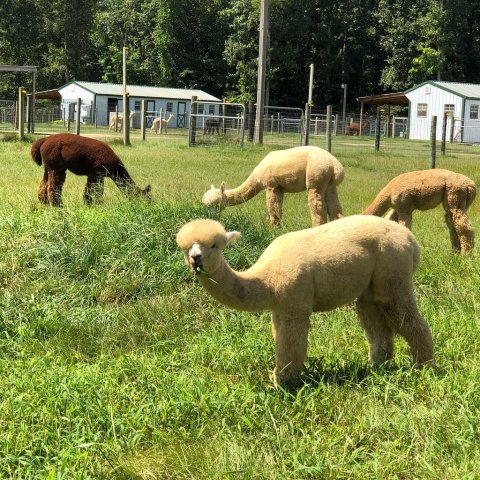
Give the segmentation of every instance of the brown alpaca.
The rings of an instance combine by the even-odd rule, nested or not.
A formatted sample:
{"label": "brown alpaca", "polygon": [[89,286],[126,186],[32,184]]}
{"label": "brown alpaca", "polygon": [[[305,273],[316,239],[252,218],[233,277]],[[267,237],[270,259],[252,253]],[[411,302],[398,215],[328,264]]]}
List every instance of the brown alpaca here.
{"label": "brown alpaca", "polygon": [[220,124],[220,120],[217,118],[207,118],[205,122],[204,132],[204,136],[206,134],[212,134],[212,136],[215,132],[219,135],[220,134],[219,130]]}
{"label": "brown alpaca", "polygon": [[40,166],[44,163],[45,171],[39,186],[38,195],[39,201],[45,204],[49,203],[54,206],[62,206],[61,195],[66,175],[68,169],[75,174],[87,176],[87,182],[84,192],[84,202],[90,205],[94,199],[100,198],[103,194],[105,176],[111,178],[122,192],[130,194],[148,196],[151,189],[149,185],[143,190],[136,185],[120,159],[109,146],[98,140],[71,134],[62,133],[39,139],[34,142],[31,149],[31,155],[34,161]]}
{"label": "brown alpaca", "polygon": [[326,312],[356,300],[361,324],[365,330],[370,347],[369,361],[380,362],[393,358],[395,333],[403,336],[409,345],[416,366],[433,362],[433,342],[429,327],[418,311],[413,290],[413,274],[420,260],[420,249],[412,233],[405,227],[381,218],[355,215],[316,227],[289,233],[277,237],[265,250],[255,264],[245,271],[235,271],[225,261],[222,250],[239,237],[239,232],[226,232],[221,224],[212,220],[193,220],[182,227],[176,237],[177,243],[183,251],[185,260],[191,271],[196,274],[203,288],[222,304],[239,310],[250,311],[270,310],[276,354],[276,365],[273,373],[274,383],[287,386],[298,381],[307,352],[307,339],[312,312]]}
{"label": "brown alpaca", "polygon": [[363,121],[362,123],[358,122],[351,122],[347,128],[347,134],[350,135],[354,135],[359,136],[360,132],[360,129],[364,130],[362,129],[368,128],[369,124],[367,121]]}
{"label": "brown alpaca", "polygon": [[379,193],[371,204],[362,214],[381,216],[390,208],[394,210],[387,216],[391,220],[396,221],[411,229],[413,210],[426,210],[434,208],[442,202],[445,213],[445,220],[449,230],[452,248],[464,254],[469,252],[474,246],[474,233],[473,228],[466,214],[467,210],[474,200],[476,195],[476,186],[474,181],[463,175],[445,169],[433,169],[409,172],[399,175],[389,182]]}

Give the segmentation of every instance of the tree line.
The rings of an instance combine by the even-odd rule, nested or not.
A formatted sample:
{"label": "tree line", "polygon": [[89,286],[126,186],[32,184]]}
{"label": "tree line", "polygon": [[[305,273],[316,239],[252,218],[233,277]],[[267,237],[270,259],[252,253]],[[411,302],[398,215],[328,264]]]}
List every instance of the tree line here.
{"label": "tree line", "polygon": [[[74,80],[122,83],[122,48],[128,46],[128,82],[132,84],[185,88],[198,88],[219,97],[245,102],[256,98],[259,13],[259,0],[1,0],[0,5],[0,64],[39,65],[38,90],[52,89]],[[270,0],[270,29],[268,86],[270,105],[302,106],[308,97],[309,64],[315,64],[314,104],[339,106],[343,95],[341,84],[347,84],[347,104],[354,106],[359,96],[404,90],[430,78],[480,84],[480,2],[468,0]],[[13,99],[20,84],[29,85],[29,78],[24,74],[0,74],[0,99]]]}

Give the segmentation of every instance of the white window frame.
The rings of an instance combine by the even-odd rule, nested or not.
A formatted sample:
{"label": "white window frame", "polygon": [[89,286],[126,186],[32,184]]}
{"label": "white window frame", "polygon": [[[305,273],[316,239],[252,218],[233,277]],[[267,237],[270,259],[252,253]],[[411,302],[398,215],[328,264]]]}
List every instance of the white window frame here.
{"label": "white window frame", "polygon": [[471,120],[478,120],[479,116],[479,105],[477,104],[470,104],[470,108],[469,117]]}
{"label": "white window frame", "polygon": [[444,107],[444,113],[452,114],[450,115],[453,116],[454,116],[455,112],[455,105],[453,104],[445,104]]}
{"label": "white window frame", "polygon": [[426,118],[427,116],[428,108],[428,104],[426,103],[417,103],[417,117],[422,118]]}

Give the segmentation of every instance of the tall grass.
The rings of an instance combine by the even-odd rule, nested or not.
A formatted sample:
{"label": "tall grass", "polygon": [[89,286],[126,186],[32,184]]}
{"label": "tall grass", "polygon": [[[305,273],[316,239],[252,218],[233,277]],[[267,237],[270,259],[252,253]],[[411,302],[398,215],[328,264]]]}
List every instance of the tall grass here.
{"label": "tall grass", "polygon": [[[242,313],[222,307],[209,297],[188,273],[174,239],[179,226],[194,217],[213,217],[244,234],[237,245],[224,253],[233,268],[242,269],[253,263],[270,241],[283,232],[310,226],[306,194],[287,196],[282,229],[272,229],[266,224],[264,195],[219,214],[200,205],[201,193],[224,179],[231,187],[241,182],[271,147],[248,147],[242,152],[217,148],[189,149],[173,140],[129,146],[113,145],[139,186],[153,184],[153,202],[126,201],[111,182],[106,184],[105,202],[89,209],[81,204],[85,179],[68,174],[64,192],[65,208],[58,210],[38,205],[35,192],[42,172],[29,158],[29,143],[0,142],[0,477],[22,479],[195,479],[442,478],[475,479],[480,471],[479,422],[480,398],[478,348],[480,341],[480,276],[477,251],[468,257],[452,256],[441,210],[417,213],[412,227],[422,247],[422,263],[414,279],[419,308],[433,329],[438,367],[434,370],[412,371],[406,345],[399,339],[394,363],[378,369],[366,366],[367,347],[352,306],[313,316],[304,386],[294,394],[274,390],[268,377],[275,361],[268,314]],[[426,167],[426,157],[413,158],[410,152],[392,155],[344,147],[336,153],[346,167],[346,178],[339,191],[346,215],[360,212],[388,180],[400,172]],[[440,166],[461,172],[480,182],[480,162],[472,155],[441,158]],[[478,232],[480,222],[479,200],[468,212]]]}

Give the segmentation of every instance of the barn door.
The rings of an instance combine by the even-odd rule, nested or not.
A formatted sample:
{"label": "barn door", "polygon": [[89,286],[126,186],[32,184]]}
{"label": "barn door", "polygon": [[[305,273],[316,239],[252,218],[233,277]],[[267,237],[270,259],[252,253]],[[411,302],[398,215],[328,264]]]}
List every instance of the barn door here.
{"label": "barn door", "polygon": [[178,102],[177,107],[177,127],[180,128],[186,128],[186,102]]}

